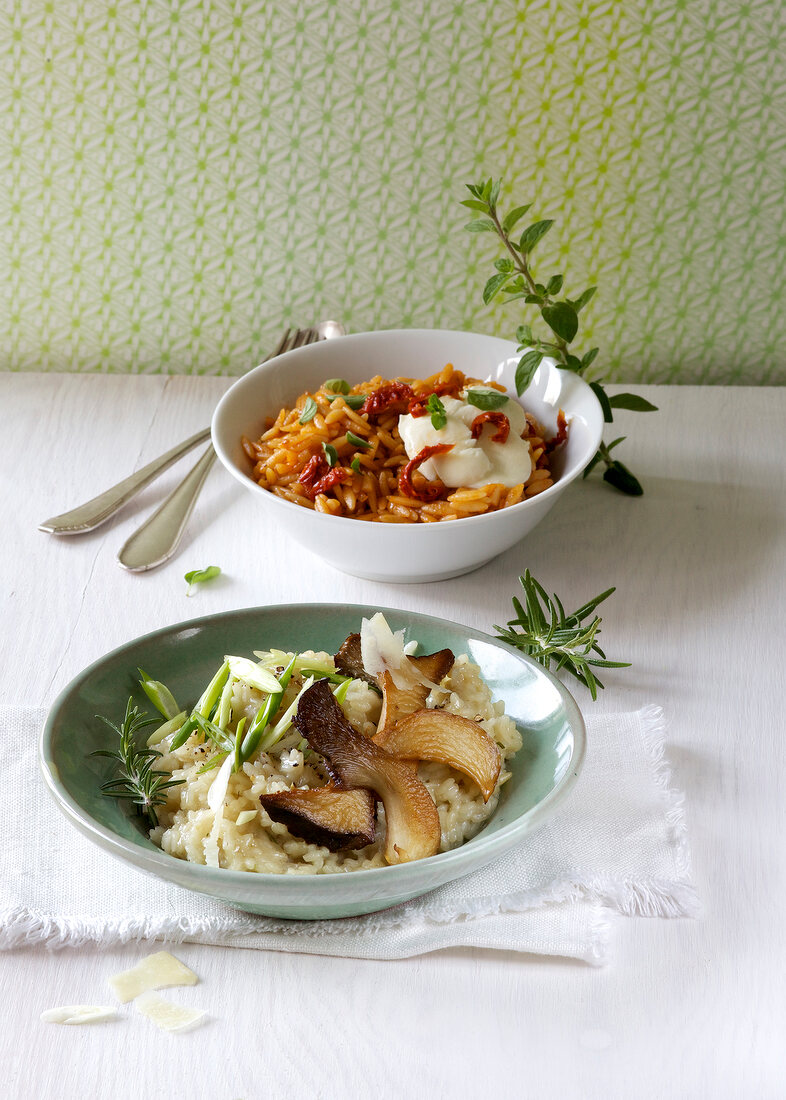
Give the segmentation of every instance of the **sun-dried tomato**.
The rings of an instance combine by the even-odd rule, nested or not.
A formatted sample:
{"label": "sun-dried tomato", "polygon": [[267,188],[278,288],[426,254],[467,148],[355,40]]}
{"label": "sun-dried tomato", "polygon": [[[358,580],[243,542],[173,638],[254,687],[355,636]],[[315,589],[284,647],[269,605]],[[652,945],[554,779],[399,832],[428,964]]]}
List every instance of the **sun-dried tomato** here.
{"label": "sun-dried tomato", "polygon": [[347,468],[338,466],[331,468],[324,454],[316,454],[308,461],[297,481],[306,487],[306,492],[309,499],[314,500],[319,493],[324,493],[334,485],[347,480],[352,476],[352,471]]}
{"label": "sun-dried tomato", "polygon": [[298,478],[298,482],[304,485],[311,496],[311,491],[317,483],[330,468],[326,458],[323,453],[317,453],[308,461]]}
{"label": "sun-dried tomato", "polygon": [[318,494],[326,492],[336,484],[346,481],[352,476],[352,471],[345,467],[338,466],[328,470],[307,494],[314,500]]}
{"label": "sun-dried tomato", "polygon": [[510,429],[510,423],[508,417],[500,411],[485,411],[480,413],[473,419],[471,427],[471,434],[473,439],[479,439],[482,433],[484,425],[488,423],[496,425],[498,430],[490,439],[494,442],[505,443],[508,437]]}
{"label": "sun-dried tomato", "polygon": [[415,396],[413,390],[407,383],[393,382],[378,388],[367,396],[359,412],[373,418],[398,406],[400,411],[404,411]]}
{"label": "sun-dried tomato", "polygon": [[563,410],[558,410],[557,427],[557,433],[549,440],[545,443],[545,448],[547,452],[551,452],[566,440],[568,432],[568,425]]}
{"label": "sun-dried tomato", "polygon": [[412,483],[412,474],[422,463],[435,456],[447,453],[453,449],[454,444],[439,444],[425,447],[402,468],[398,476],[398,486],[401,493],[406,496],[426,502],[434,501],[443,493],[444,486],[439,482],[430,482],[419,488],[415,487]]}

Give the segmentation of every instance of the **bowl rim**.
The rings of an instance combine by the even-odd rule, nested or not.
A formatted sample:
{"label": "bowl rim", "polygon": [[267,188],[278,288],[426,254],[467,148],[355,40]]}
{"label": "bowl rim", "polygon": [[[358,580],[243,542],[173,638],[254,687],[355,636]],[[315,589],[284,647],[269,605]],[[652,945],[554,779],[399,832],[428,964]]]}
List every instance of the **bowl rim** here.
{"label": "bowl rim", "polygon": [[[215,407],[211,421],[211,441],[220,462],[232,477],[262,500],[273,502],[293,515],[306,513],[312,516],[315,522],[344,523],[353,517],[333,515],[316,511],[286,500],[263,488],[248,475],[238,468],[221,436],[220,421],[238,389],[242,389],[254,377],[290,358],[311,354],[325,340],[293,350],[259,364],[234,380]],[[585,391],[584,396],[597,406],[598,426],[586,459],[574,465],[547,489],[533,497],[526,498],[508,507],[479,515],[461,517],[461,530],[468,531],[482,523],[502,522],[535,507],[537,502],[549,501],[560,493],[581,474],[600,444],[603,435],[604,419],[600,402],[589,384],[579,375],[549,362],[548,368],[569,377]],[[384,329],[348,334],[339,338],[342,342],[362,338],[437,335],[468,337],[490,340],[506,346],[511,350],[511,359],[517,352],[518,345],[513,341],[492,335],[461,330],[412,328],[414,329]],[[444,529],[441,523],[405,523],[401,524],[365,524],[366,527],[418,531],[417,538],[438,538],[437,532]],[[521,395],[512,395],[518,400]]]}
{"label": "bowl rim", "polygon": [[[467,855],[482,857],[489,849],[502,851],[551,816],[573,788],[582,768],[586,754],[586,726],[577,702],[569,691],[549,670],[507,643],[484,632],[454,621],[408,610],[371,605],[308,602],[264,605],[215,613],[163,627],[132,639],[104,654],[80,672],[63,689],[49,709],[38,739],[38,761],[47,789],[66,818],[100,847],[146,871],[169,880],[173,877],[165,870],[174,866],[183,874],[195,876],[193,888],[200,892],[200,881],[208,882],[220,873],[220,881],[240,887],[258,883],[261,889],[280,888],[300,894],[312,888],[315,880],[326,890],[339,890],[338,882],[346,884],[348,874],[353,884],[372,883],[384,874],[384,881],[394,882],[413,873],[413,868],[450,869],[467,861]],[[150,850],[125,839],[92,817],[66,789],[59,777],[50,747],[56,720],[69,699],[104,663],[136,645],[180,631],[238,616],[252,616],[268,611],[310,613],[339,608],[348,613],[367,614],[372,606],[378,611],[417,620],[438,621],[471,637],[505,650],[550,682],[560,696],[573,737],[573,747],[565,772],[546,795],[512,822],[486,837],[476,836],[450,851],[402,864],[356,870],[343,874],[292,875],[216,868],[180,859],[159,849]]]}

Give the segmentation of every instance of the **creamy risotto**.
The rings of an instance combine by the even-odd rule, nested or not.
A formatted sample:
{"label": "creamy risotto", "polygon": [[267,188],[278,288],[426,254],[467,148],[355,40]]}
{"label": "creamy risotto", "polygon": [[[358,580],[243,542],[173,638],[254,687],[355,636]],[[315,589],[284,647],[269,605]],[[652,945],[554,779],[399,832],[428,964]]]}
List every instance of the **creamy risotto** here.
{"label": "creamy risotto", "polygon": [[[225,749],[198,727],[183,742],[169,723],[162,727],[163,740],[150,742],[163,756],[155,765],[181,783],[170,788],[150,837],[167,853],[192,862],[251,872],[310,874],[366,869],[455,848],[473,836],[496,809],[500,788],[509,776],[505,763],[521,747],[521,736],[466,655],[449,656],[450,670],[435,683],[426,678],[417,662],[403,652],[391,658],[390,638],[403,645],[403,635],[394,635],[383,621],[370,643],[366,620],[363,656],[377,675],[356,674],[336,655],[310,651],[294,654],[273,650],[257,652],[255,662],[232,657],[234,673],[214,693],[212,729],[224,729],[227,745],[235,744],[236,750]],[[346,789],[364,787],[373,813],[371,832],[345,847],[329,833],[302,827],[298,816],[273,809],[271,795],[295,802],[317,788],[346,799]],[[417,803],[421,783],[434,805],[423,805],[426,815],[436,807],[434,847],[407,853],[408,840],[398,846],[387,836],[386,813],[404,814],[398,794],[373,779],[376,766],[390,769],[390,784],[403,783],[406,813]],[[333,717],[344,731],[340,736],[364,739],[353,743],[364,757],[366,742],[373,753],[359,783],[333,741],[315,740],[321,751],[315,751],[304,734],[307,701],[321,692],[322,704],[341,711]],[[255,684],[251,666],[286,683],[271,721],[263,727],[256,750],[243,760],[254,740],[244,740],[244,731],[260,728],[260,717],[272,694]],[[418,749],[419,726],[435,724],[470,740],[450,763],[444,762],[446,750]],[[497,757],[497,764],[489,779],[486,761]],[[402,743],[400,733],[410,731],[410,744]]]}

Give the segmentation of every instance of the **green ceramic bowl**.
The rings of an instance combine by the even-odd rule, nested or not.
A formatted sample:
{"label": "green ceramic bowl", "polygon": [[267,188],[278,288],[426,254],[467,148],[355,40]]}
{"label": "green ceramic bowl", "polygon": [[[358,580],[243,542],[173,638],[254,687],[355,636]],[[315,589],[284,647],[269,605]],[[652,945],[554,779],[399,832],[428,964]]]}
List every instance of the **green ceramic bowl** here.
{"label": "green ceramic bowl", "polygon": [[[585,727],[577,705],[566,689],[539,665],[483,633],[425,615],[375,607],[302,604],[248,609],[210,616],[157,631],[118,648],[82,672],[61,694],[47,718],[40,743],[41,765],[48,788],[71,823],[104,850],[157,877],[252,912],[286,918],[311,919],[347,916],[371,912],[411,899],[491,862],[519,843],[538,843],[526,837],[552,815],[573,785],[585,754]],[[287,650],[310,648],[335,652],[346,636],[359,628],[360,620],[382,609],[393,630],[405,629],[407,640],[417,639],[425,653],[448,646],[456,653],[467,653],[479,666],[496,699],[501,699],[522,733],[525,745],[512,761],[513,778],[504,786],[497,810],[478,835],[458,849],[409,864],[332,875],[294,876],[231,871],[189,863],[165,854],[148,839],[138,818],[131,816],[126,804],[100,794],[99,787],[106,774],[106,759],[90,756],[95,749],[112,747],[113,735],[95,715],[122,716],[129,694],[146,703],[136,680],[138,666],[166,683],[186,705],[194,701],[226,652],[250,655],[254,649],[275,647]]]}

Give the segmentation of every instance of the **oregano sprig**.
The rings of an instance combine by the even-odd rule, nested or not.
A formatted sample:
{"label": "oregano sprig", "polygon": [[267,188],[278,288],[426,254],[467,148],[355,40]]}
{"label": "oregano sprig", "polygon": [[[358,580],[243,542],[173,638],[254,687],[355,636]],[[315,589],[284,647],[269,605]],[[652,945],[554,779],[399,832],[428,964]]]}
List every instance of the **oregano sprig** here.
{"label": "oregano sprig", "polygon": [[[553,275],[544,283],[537,281],[531,266],[531,253],[555,223],[550,219],[535,221],[521,230],[517,227],[531,207],[532,203],[516,206],[503,216],[497,206],[502,181],[490,178],[483,183],[466,185],[471,197],[461,204],[480,215],[465,225],[468,232],[495,232],[507,252],[495,261],[496,273],[489,278],[483,290],[483,300],[487,305],[501,292],[507,302],[522,299],[526,305],[536,305],[549,331],[544,336],[534,333],[529,324],[521,324],[515,331],[521,357],[518,362],[515,379],[517,391],[521,395],[530,383],[543,358],[549,356],[565,368],[583,376],[600,352],[596,346],[579,356],[572,347],[578,332],[580,313],[594,297],[597,288],[591,285],[574,299],[562,294],[564,279],[562,273]],[[584,471],[585,478],[601,460],[605,465],[604,480],[623,493],[636,496],[643,494],[642,486],[633,473],[610,453],[626,437],[621,437],[610,444],[601,443],[599,449]],[[640,396],[629,393],[608,395],[600,380],[589,382],[601,405],[606,423],[612,423],[614,408],[641,412],[656,411],[656,407]]]}

